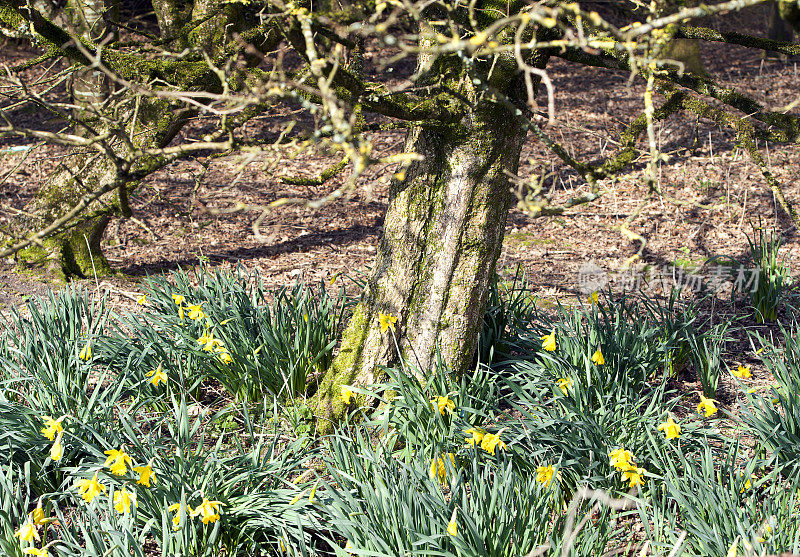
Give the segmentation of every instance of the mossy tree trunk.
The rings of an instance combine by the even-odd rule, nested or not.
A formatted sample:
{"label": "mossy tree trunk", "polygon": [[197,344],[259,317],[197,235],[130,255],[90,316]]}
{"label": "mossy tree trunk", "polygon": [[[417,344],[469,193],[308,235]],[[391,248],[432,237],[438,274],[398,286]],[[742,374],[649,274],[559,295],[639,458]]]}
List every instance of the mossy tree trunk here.
{"label": "mossy tree trunk", "polygon": [[684,38],[671,40],[659,57],[666,60],[673,60],[682,64],[683,71],[689,72],[698,76],[706,76],[707,74],[701,55],[700,46],[700,42],[694,39],[685,39]]}
{"label": "mossy tree trunk", "polygon": [[[792,25],[781,17],[781,13],[778,1],[774,1],[770,3],[770,10],[768,36],[770,39],[787,42],[793,41],[794,35],[794,31]],[[786,13],[788,14],[790,10],[786,9]],[[770,56],[774,56],[773,54],[769,54]]]}
{"label": "mossy tree trunk", "polygon": [[[438,356],[457,373],[462,372],[473,365],[491,277],[500,254],[508,211],[513,199],[508,176],[517,172],[526,131],[512,110],[496,101],[472,80],[477,76],[456,69],[459,63],[440,58],[436,61],[420,60],[421,83],[425,84],[425,76],[449,76],[448,86],[464,99],[465,113],[459,122],[442,129],[414,128],[408,133],[404,150],[422,155],[425,159],[411,163],[393,179],[377,259],[363,297],[345,331],[339,353],[321,381],[312,402],[321,432],[328,431],[347,411],[341,395],[341,385],[365,386],[381,380],[381,366],[396,365],[401,359],[410,364],[421,379],[432,370]],[[499,57],[480,79],[523,106],[524,89],[513,60]],[[393,330],[381,331],[380,313],[398,318]],[[544,68],[546,56],[536,62]]]}
{"label": "mossy tree trunk", "polygon": [[[59,219],[76,206],[84,195],[118,182],[120,186],[91,203],[76,219],[71,227],[48,238],[42,246],[32,247],[20,252],[21,262],[37,265],[46,265],[66,279],[75,277],[84,278],[107,275],[111,269],[101,249],[101,241],[108,224],[114,216],[128,216],[127,194],[133,185],[120,178],[159,163],[155,159],[141,158],[127,169],[117,166],[130,153],[130,145],[113,137],[104,142],[114,150],[117,160],[100,153],[86,153],[86,149],[80,149],[64,158],[52,176],[38,191],[26,208],[26,213],[33,215],[21,224],[29,231],[40,229]],[[133,115],[134,98],[128,104],[128,124],[115,132],[132,138],[132,146],[136,149],[158,148],[167,145],[185,122],[186,112],[176,112],[168,101],[141,97],[135,119]]]}

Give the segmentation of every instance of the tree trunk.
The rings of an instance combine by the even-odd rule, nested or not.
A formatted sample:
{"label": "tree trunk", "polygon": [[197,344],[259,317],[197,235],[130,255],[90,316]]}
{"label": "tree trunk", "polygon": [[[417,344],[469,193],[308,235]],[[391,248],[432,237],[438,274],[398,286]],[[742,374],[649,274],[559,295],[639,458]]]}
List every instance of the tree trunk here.
{"label": "tree trunk", "polygon": [[[343,335],[341,348],[331,367],[322,378],[312,402],[321,432],[328,431],[348,411],[341,397],[341,385],[365,386],[381,380],[381,366],[391,366],[404,359],[422,379],[433,369],[437,355],[458,374],[473,365],[490,282],[500,253],[508,211],[513,199],[507,173],[516,173],[526,132],[510,109],[484,97],[469,75],[462,74],[448,84],[472,103],[463,119],[446,129],[411,129],[403,150],[424,155],[424,160],[413,162],[393,180],[377,259],[363,297]],[[508,59],[508,74],[491,79],[511,98],[523,98],[521,79],[513,75],[514,63]],[[394,330],[380,331],[380,313],[398,317]],[[440,59],[430,71],[445,76],[442,66],[448,65]],[[501,72],[502,61],[489,71]]]}
{"label": "tree trunk", "polygon": [[[794,38],[794,31],[791,25],[781,17],[778,1],[772,1],[770,7],[768,37],[774,40],[788,42],[792,42]],[[764,52],[766,58],[774,58],[787,59],[786,55],[782,55],[770,52]]]}
{"label": "tree trunk", "polygon": [[[32,246],[19,252],[20,262],[40,266],[45,265],[65,279],[108,275],[111,269],[101,249],[101,239],[111,218],[116,215],[128,216],[127,195],[133,184],[121,184],[118,188],[94,201],[77,218],[74,226],[45,240],[41,246]],[[86,154],[84,148],[66,158],[48,181],[41,187],[26,208],[26,213],[34,216],[21,223],[22,230],[29,233],[45,227],[71,210],[84,195],[118,181],[119,173],[112,161],[100,153]],[[140,98],[136,120],[132,117],[134,98],[128,101],[129,122],[117,132],[132,138],[134,148],[156,148],[166,146],[177,133],[185,121],[187,114],[176,110],[168,101],[150,98]],[[123,141],[108,140],[119,158],[125,158],[130,150]],[[131,166],[131,173],[159,162],[143,157]],[[118,107],[123,114],[124,107]]]}
{"label": "tree trunk", "polygon": [[684,71],[700,76],[707,76],[700,50],[700,42],[694,39],[672,39],[658,58],[666,60],[673,60],[682,64]]}

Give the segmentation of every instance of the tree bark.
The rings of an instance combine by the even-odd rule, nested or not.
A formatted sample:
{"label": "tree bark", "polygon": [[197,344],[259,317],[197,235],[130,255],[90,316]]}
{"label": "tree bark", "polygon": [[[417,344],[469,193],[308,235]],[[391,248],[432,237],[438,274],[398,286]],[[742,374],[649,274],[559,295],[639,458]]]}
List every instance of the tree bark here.
{"label": "tree bark", "polygon": [[[42,245],[30,247],[19,252],[20,262],[48,267],[65,279],[108,275],[112,270],[101,248],[101,240],[108,224],[113,216],[128,216],[127,194],[134,185],[127,182],[88,206],[72,227],[45,240]],[[28,232],[38,230],[60,218],[73,208],[85,194],[98,190],[119,180],[120,170],[108,156],[96,152],[87,154],[85,149],[80,149],[64,159],[54,174],[38,191],[26,208],[26,213],[34,216],[21,223],[21,228]],[[128,101],[128,123],[117,132],[131,138],[133,147],[142,149],[165,147],[179,131],[188,115],[175,109],[168,101],[141,97],[135,119],[133,110],[134,98]],[[129,146],[118,138],[105,141],[121,160],[131,152]],[[159,162],[145,157],[135,162],[127,172],[135,172]],[[118,106],[120,112],[125,113],[124,107]]]}
{"label": "tree bark", "polygon": [[[770,3],[769,27],[768,32],[768,38],[779,41],[788,42],[792,42],[794,38],[794,31],[791,25],[781,17],[778,1],[774,1]],[[786,55],[780,55],[775,53],[765,52],[766,57],[771,58],[781,57],[785,59]]]}
{"label": "tree bark", "polygon": [[704,76],[708,75],[702,60],[699,41],[692,39],[672,39],[658,58],[668,60],[673,60],[682,63],[684,71],[691,73],[698,76]]}
{"label": "tree bark", "polygon": [[[468,100],[468,110],[460,122],[445,129],[412,128],[407,137],[404,151],[422,154],[425,159],[411,163],[390,185],[389,202],[376,262],[364,294],[343,336],[341,348],[331,367],[322,378],[312,402],[321,432],[328,431],[348,410],[341,396],[341,385],[366,386],[382,380],[382,366],[396,365],[402,358],[423,379],[434,367],[438,356],[458,374],[473,365],[490,281],[500,254],[508,211],[513,199],[507,173],[516,174],[526,131],[510,108],[492,100],[473,83],[472,76],[462,72],[447,84]],[[507,60],[506,76],[500,60],[484,77],[509,97],[519,99],[525,95],[513,60]],[[425,69],[430,60],[420,60],[424,82],[425,70],[442,77],[456,66],[440,59]],[[380,313],[398,317],[394,330],[380,331]],[[538,65],[544,67],[546,56]]]}

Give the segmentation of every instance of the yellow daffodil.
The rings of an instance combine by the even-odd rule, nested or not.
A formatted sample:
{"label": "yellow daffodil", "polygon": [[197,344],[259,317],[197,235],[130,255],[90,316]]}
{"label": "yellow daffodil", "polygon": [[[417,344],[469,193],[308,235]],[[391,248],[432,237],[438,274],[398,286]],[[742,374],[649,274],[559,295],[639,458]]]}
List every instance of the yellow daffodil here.
{"label": "yellow daffodil", "polygon": [[701,394],[700,397],[700,401],[697,406],[698,413],[703,413],[704,411],[706,417],[709,417],[715,414],[718,410],[718,409],[715,403],[718,401],[708,398]]}
{"label": "yellow daffodil", "polygon": [[162,366],[160,363],[156,368],[146,373],[146,377],[150,378],[148,381],[154,386],[158,386],[160,382],[167,383],[167,378],[166,374],[162,370]]}
{"label": "yellow daffodil", "polygon": [[486,433],[483,438],[481,442],[481,448],[487,452],[493,455],[495,454],[495,449],[498,448],[501,450],[505,450],[506,446],[504,442],[500,439],[500,432],[494,434]]}
{"label": "yellow daffodil", "polygon": [[545,335],[540,337],[542,341],[542,348],[547,351],[555,351],[557,348],[555,337],[555,329],[549,335]]}
{"label": "yellow daffodil", "polygon": [[[438,457],[431,460],[430,476],[432,480],[438,478],[440,482],[444,482],[446,478],[446,463],[443,457]],[[445,456],[449,458],[454,469],[456,465],[455,458],[453,453],[447,453]]]}
{"label": "yellow daffodil", "polygon": [[103,452],[108,456],[103,466],[108,466],[113,474],[120,476],[123,475],[127,472],[127,466],[134,466],[130,457],[122,448],[118,450],[111,449]]}
{"label": "yellow daffodil", "polygon": [[94,498],[100,494],[106,492],[106,487],[98,481],[97,474],[96,472],[92,479],[80,479],[76,481],[75,485],[79,490],[83,499],[88,503],[91,503]]}
{"label": "yellow daffodil", "polygon": [[484,437],[487,433],[485,430],[478,428],[471,428],[465,431],[465,433],[471,436],[466,439],[466,443],[473,446],[479,445],[483,441]]}
{"label": "yellow daffodil", "polygon": [[590,294],[587,300],[587,302],[591,305],[593,305],[597,303],[599,298],[599,293],[596,291]]}
{"label": "yellow daffodil", "polygon": [[549,486],[555,474],[555,469],[550,465],[546,466],[538,466],[536,473],[536,481],[540,483],[544,484],[545,487]]}
{"label": "yellow daffodil", "polygon": [[224,347],[222,341],[215,339],[213,335],[213,331],[206,331],[202,336],[197,339],[197,342],[203,346],[203,350],[208,352],[212,352],[216,349],[220,349]]}
{"label": "yellow daffodil", "polygon": [[179,306],[183,304],[185,300],[185,296],[178,294],[172,294],[172,298],[175,304]]}
{"label": "yellow daffodil", "polygon": [[49,551],[45,548],[26,547],[22,549],[23,554],[28,555],[32,555],[36,557],[49,557]]}
{"label": "yellow daffodil", "polygon": [[591,358],[591,362],[598,366],[604,365],[605,364],[605,360],[600,348],[598,348],[594,353],[592,357]]}
{"label": "yellow daffodil", "polygon": [[446,396],[436,396],[433,400],[434,404],[438,409],[439,413],[443,415],[447,412],[448,413],[452,413],[455,407],[455,403],[449,397],[445,395]]}
{"label": "yellow daffodil", "polygon": [[296,504],[305,494],[307,490],[303,490],[303,491],[299,493],[294,497],[290,500],[289,504],[292,505]]}
{"label": "yellow daffodil", "polygon": [[629,487],[634,487],[638,485],[644,485],[645,482],[644,475],[647,471],[643,468],[638,468],[634,466],[630,466],[630,467],[622,471],[622,481],[629,481]]}
{"label": "yellow daffodil", "polygon": [[142,295],[138,297],[137,302],[138,305],[142,305],[142,306],[147,304],[147,296],[146,294],[142,294]]}
{"label": "yellow daffodil", "polygon": [[379,312],[379,321],[381,333],[385,333],[390,327],[393,332],[395,331],[395,325],[397,321],[397,317],[393,316],[389,314],[384,314]]}
{"label": "yellow daffodil", "polygon": [[762,529],[762,537],[759,537],[757,541],[762,544],[766,542],[766,540],[772,532],[772,528],[768,521],[765,521],[762,526],[761,531]]}
{"label": "yellow daffodil", "polygon": [[191,512],[191,516],[194,517],[199,515],[204,525],[215,522],[221,518],[220,513],[220,508],[224,504],[218,501],[211,501],[205,497],[202,503]]}
{"label": "yellow daffodil", "polygon": [[349,553],[352,553],[353,546],[349,540],[347,540],[345,545],[344,550]]}
{"label": "yellow daffodil", "polygon": [[91,359],[92,355],[91,342],[87,342],[81,350],[78,357],[82,360],[87,361]]}
{"label": "yellow daffodil", "polygon": [[232,358],[230,354],[227,350],[223,349],[224,350],[219,350],[217,356],[220,362],[226,365],[228,365],[232,363]]}
{"label": "yellow daffodil", "polygon": [[666,439],[670,439],[679,438],[681,433],[681,429],[680,425],[675,422],[671,416],[669,416],[667,421],[660,424],[657,429],[664,432]]}
{"label": "yellow daffodil", "polygon": [[448,535],[453,536],[457,536],[456,510],[455,512],[455,509],[452,516],[448,524],[447,531]]}
{"label": "yellow daffodil", "polygon": [[41,430],[42,435],[48,439],[49,441],[53,441],[59,433],[63,432],[63,428],[61,422],[64,420],[65,416],[61,416],[61,417],[55,420],[49,416],[43,416],[43,420],[46,426]]}
{"label": "yellow daffodil", "polygon": [[55,461],[59,461],[63,455],[63,451],[62,440],[63,432],[59,432],[50,450],[50,456],[51,460]]}
{"label": "yellow daffodil", "polygon": [[356,394],[350,389],[350,386],[346,385],[340,385],[340,396],[345,405],[349,405],[351,403],[352,399]]}
{"label": "yellow daffodil", "polygon": [[[752,486],[751,480],[753,480],[757,479],[757,476],[753,473],[751,473],[750,477],[746,479],[745,483],[744,483],[742,488],[740,489],[740,493],[742,493],[746,490],[751,488]],[[744,475],[744,473],[740,471],[739,474],[740,477]]]}
{"label": "yellow daffodil", "polygon": [[47,517],[44,510],[42,506],[42,501],[43,500],[39,499],[37,506],[29,515],[29,520],[37,526],[48,524],[54,520],[52,517]]}
{"label": "yellow daffodil", "polygon": [[729,548],[726,554],[726,557],[737,557],[738,553],[738,544],[739,536],[736,537],[736,538]]}
{"label": "yellow daffodil", "polygon": [[40,537],[36,525],[32,522],[28,521],[23,525],[15,532],[14,536],[19,538],[20,542],[29,542],[40,541]]}
{"label": "yellow daffodil", "polygon": [[569,390],[571,390],[573,386],[573,381],[569,378],[560,378],[557,382],[558,388],[562,391],[564,395],[567,395]]}
{"label": "yellow daffodil", "polygon": [[731,372],[734,376],[740,379],[748,379],[752,378],[752,374],[749,366],[745,366],[739,365],[737,369]]}
{"label": "yellow daffodil", "polygon": [[308,323],[308,315],[309,314],[305,313],[303,315],[304,322],[307,323]]}
{"label": "yellow daffodil", "polygon": [[147,487],[151,487],[151,482],[155,480],[156,475],[152,467],[152,459],[149,463],[144,466],[139,466],[131,468],[133,472],[139,474],[139,478],[137,481],[138,484],[143,485]]}
{"label": "yellow daffodil", "polygon": [[[168,507],[168,511],[176,513],[172,520],[173,524],[173,530],[178,531],[180,528],[181,503],[174,503]],[[194,512],[188,504],[185,513],[186,516],[194,516]]]}
{"label": "yellow daffodil", "polygon": [[630,467],[630,462],[634,460],[634,456],[632,452],[621,447],[610,452],[609,455],[611,465],[619,470],[623,470]]}
{"label": "yellow daffodil", "polygon": [[308,500],[310,504],[313,504],[314,502],[315,495],[319,484],[319,480],[317,480],[317,481],[311,489],[310,493],[309,494],[309,500]]}
{"label": "yellow daffodil", "polygon": [[131,505],[136,505],[136,500],[135,493],[131,492],[124,488],[122,488],[114,493],[113,500],[115,510],[120,514],[126,514],[130,513]]}
{"label": "yellow daffodil", "polygon": [[202,302],[199,304],[190,304],[185,307],[189,312],[189,318],[192,320],[200,320],[206,318],[207,316],[202,310]]}

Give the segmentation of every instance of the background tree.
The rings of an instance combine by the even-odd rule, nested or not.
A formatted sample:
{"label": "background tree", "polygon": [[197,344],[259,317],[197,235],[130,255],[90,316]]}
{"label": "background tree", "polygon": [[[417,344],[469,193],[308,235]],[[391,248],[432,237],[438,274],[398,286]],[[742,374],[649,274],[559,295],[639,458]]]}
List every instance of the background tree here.
{"label": "background tree", "polygon": [[[423,376],[438,356],[458,372],[473,365],[490,279],[500,252],[507,213],[515,199],[534,215],[554,214],[602,195],[604,181],[635,161],[639,139],[647,137],[651,194],[659,195],[655,171],[662,158],[655,141],[654,123],[683,110],[733,130],[791,220],[796,213],[769,171],[757,146],[759,141],[797,142],[800,119],[790,110],[773,112],[739,92],[719,86],[710,76],[669,57],[676,40],[723,42],[791,55],[800,54],[800,45],[689,26],[693,19],[752,7],[766,0],[736,0],[688,7],[671,2],[647,3],[632,0],[622,22],[615,22],[583,4],[551,0],[529,2],[501,0],[417,2],[396,0],[388,2],[154,1],[157,26],[131,25],[104,17],[112,32],[99,37],[55,22],[22,0],[0,0],[2,26],[40,46],[42,56],[8,71],[1,136],[18,136],[65,145],[73,151],[27,210],[24,225],[12,231],[5,252],[48,257],[55,253],[65,275],[87,276],[107,268],[99,242],[110,217],[130,214],[127,198],[137,181],[174,161],[201,152],[254,154],[274,140],[248,138],[241,130],[244,123],[283,104],[304,109],[315,119],[316,127],[299,131],[289,122],[276,141],[336,149],[343,162],[322,173],[319,181],[350,168],[345,184],[323,199],[282,199],[261,210],[255,230],[269,210],[294,202],[316,207],[347,196],[364,170],[372,164],[401,163],[391,183],[383,236],[366,290],[345,332],[337,359],[314,388],[317,413],[334,421],[344,412],[339,386],[370,384],[379,378],[381,368],[404,358]],[[572,156],[546,133],[546,123],[555,116],[546,64],[555,56],[573,63],[627,73],[645,84],[642,112],[618,136],[619,150],[603,160],[588,162]],[[522,145],[530,132],[588,181],[588,194],[552,208],[536,181],[526,185],[516,177]],[[52,100],[20,77],[23,70],[52,59],[62,60],[64,70],[45,85],[53,89],[80,72],[100,71],[109,85],[108,95],[89,102],[76,114],[73,103]],[[74,133],[34,129],[14,123],[13,110],[31,104],[59,115]],[[385,125],[409,130],[402,152],[386,157],[374,156],[367,132]],[[189,117],[204,121],[202,133],[182,131]],[[781,15],[792,20],[796,2],[780,2]],[[381,324],[382,315],[397,318],[388,332]],[[365,51],[368,45],[377,56],[367,68]],[[414,70],[402,71],[405,59],[415,59]]]}

